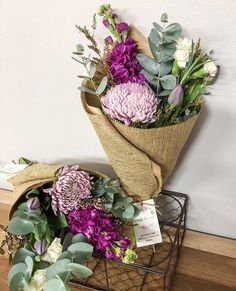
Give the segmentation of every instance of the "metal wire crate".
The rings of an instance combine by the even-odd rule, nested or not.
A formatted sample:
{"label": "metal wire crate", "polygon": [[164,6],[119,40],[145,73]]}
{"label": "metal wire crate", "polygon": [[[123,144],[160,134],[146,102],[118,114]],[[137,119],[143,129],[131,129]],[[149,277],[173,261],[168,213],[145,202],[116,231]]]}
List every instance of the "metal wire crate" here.
{"label": "metal wire crate", "polygon": [[186,216],[188,197],[184,194],[163,190],[155,200],[159,222],[163,240],[162,244],[157,244],[154,249],[152,246],[137,248],[136,251],[138,258],[134,264],[125,264],[119,261],[113,261],[98,257],[93,257],[90,261],[88,265],[93,271],[93,275],[86,280],[82,281],[71,282],[72,286],[76,287],[80,290],[115,291],[157,291],[159,290],[166,291],[170,290],[171,285],[185,231]]}

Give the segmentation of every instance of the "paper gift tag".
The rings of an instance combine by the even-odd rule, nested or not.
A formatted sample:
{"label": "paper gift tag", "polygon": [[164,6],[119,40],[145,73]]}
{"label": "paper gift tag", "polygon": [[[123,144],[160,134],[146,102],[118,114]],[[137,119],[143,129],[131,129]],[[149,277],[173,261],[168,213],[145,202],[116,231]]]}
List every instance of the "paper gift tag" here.
{"label": "paper gift tag", "polygon": [[140,209],[140,213],[137,217],[133,219],[133,224],[136,241],[137,247],[141,247],[149,245],[153,245],[162,242],[162,238],[159,224],[155,207],[155,203],[153,199],[149,199],[151,200],[148,200],[133,204],[136,206]]}

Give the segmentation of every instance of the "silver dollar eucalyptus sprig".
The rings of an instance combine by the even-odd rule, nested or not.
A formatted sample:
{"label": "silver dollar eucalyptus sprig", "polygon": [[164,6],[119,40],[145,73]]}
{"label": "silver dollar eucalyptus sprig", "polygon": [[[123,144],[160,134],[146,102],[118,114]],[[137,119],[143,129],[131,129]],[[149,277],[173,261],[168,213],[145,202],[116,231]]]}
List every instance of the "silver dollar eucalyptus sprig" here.
{"label": "silver dollar eucalyptus sprig", "polygon": [[146,79],[156,92],[159,97],[168,96],[173,88],[176,86],[176,77],[170,74],[173,66],[174,55],[176,48],[176,41],[181,34],[182,30],[181,26],[177,23],[173,23],[166,26],[168,22],[168,16],[165,12],[161,17],[161,21],[162,25],[154,22],[153,27],[150,34],[148,38],[150,48],[153,58],[140,54],[137,55],[137,59],[143,68],[142,72]]}

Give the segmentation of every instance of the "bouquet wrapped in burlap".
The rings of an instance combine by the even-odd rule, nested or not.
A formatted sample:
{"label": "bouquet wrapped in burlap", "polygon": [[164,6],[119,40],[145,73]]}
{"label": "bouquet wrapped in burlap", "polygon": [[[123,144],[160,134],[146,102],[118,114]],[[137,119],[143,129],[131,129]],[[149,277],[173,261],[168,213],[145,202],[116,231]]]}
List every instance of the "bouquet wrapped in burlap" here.
{"label": "bouquet wrapped in burlap", "polygon": [[[25,193],[29,191],[34,188],[37,188],[43,185],[55,180],[58,172],[64,165],[50,165],[41,163],[37,163],[29,166],[20,173],[13,177],[8,180],[14,185],[14,190],[12,194],[13,196],[13,203],[12,203],[9,215],[9,219],[11,219],[12,215],[17,208],[22,197],[24,197]],[[109,179],[108,177],[98,172],[80,168],[82,170],[86,171],[92,176],[99,178]]]}
{"label": "bouquet wrapped in burlap", "polygon": [[[180,153],[184,146],[196,122],[198,115],[190,119],[171,126],[156,128],[145,129],[130,127],[109,118],[102,112],[99,98],[86,92],[82,92],[81,95],[83,106],[91,121],[102,145],[110,161],[112,166],[121,180],[122,185],[130,196],[138,196],[142,199],[148,199],[157,195],[160,191],[163,185],[174,168]],[[147,41],[141,33],[134,27],[131,28],[131,37],[137,42],[139,51],[148,56],[152,56]]]}

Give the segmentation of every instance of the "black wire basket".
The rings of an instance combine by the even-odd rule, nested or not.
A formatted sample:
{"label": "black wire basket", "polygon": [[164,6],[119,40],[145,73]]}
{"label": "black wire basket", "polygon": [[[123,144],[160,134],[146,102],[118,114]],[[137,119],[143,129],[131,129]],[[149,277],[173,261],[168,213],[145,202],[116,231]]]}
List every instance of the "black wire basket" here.
{"label": "black wire basket", "polygon": [[188,196],[185,194],[163,190],[155,200],[157,211],[163,242],[154,246],[141,247],[135,250],[139,258],[132,264],[125,264],[120,261],[113,261],[98,257],[93,257],[87,266],[93,270],[93,275],[88,279],[81,281],[71,282],[71,286],[80,290],[115,291],[159,291],[157,290],[168,291],[170,289],[178,259],[185,231]]}

